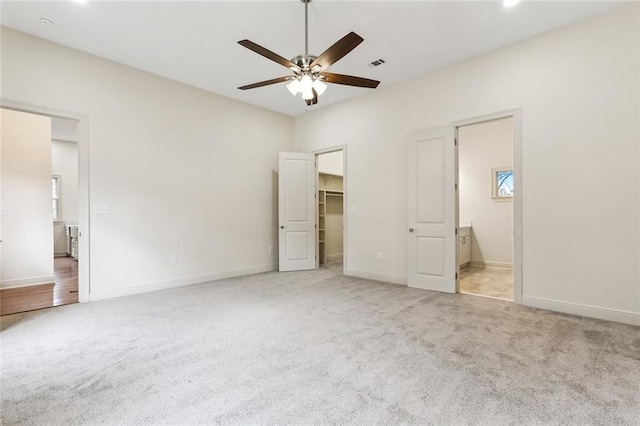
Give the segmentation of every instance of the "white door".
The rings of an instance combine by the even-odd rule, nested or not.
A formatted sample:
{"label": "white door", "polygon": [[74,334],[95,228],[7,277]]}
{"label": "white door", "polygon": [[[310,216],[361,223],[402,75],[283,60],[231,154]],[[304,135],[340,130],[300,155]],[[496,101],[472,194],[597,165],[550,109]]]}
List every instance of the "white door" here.
{"label": "white door", "polygon": [[279,160],[279,214],[279,271],[286,271],[315,269],[316,262],[315,203],[315,155],[302,153],[280,153]]}
{"label": "white door", "polygon": [[408,224],[407,228],[408,250],[408,286],[430,290],[455,293],[457,268],[456,259],[456,185],[454,127],[433,130],[415,135],[410,142],[408,148]]}

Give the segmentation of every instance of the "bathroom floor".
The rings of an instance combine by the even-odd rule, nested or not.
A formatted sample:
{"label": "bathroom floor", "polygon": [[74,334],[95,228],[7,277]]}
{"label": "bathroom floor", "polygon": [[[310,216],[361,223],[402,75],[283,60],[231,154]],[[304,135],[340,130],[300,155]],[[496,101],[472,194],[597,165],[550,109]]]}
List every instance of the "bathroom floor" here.
{"label": "bathroom floor", "polygon": [[504,269],[490,268],[468,266],[460,270],[460,292],[464,293],[496,298],[513,301],[513,271]]}

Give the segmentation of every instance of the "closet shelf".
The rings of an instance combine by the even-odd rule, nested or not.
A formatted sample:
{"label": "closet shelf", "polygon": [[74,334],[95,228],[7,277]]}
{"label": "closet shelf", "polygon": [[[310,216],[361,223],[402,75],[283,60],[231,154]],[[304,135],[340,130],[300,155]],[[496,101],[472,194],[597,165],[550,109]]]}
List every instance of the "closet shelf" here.
{"label": "closet shelf", "polygon": [[327,188],[320,188],[319,191],[323,191],[327,193],[327,195],[331,194],[332,193],[343,194],[344,191],[343,190],[339,190]]}

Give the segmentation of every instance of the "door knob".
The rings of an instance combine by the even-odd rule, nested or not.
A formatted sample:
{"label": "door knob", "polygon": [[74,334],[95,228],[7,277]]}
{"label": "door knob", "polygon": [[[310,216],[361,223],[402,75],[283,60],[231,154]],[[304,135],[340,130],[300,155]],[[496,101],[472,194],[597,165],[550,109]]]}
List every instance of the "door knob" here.
{"label": "door knob", "polygon": [[286,226],[282,225],[281,224],[280,229],[284,229],[285,227]]}
{"label": "door knob", "polygon": [[414,228],[409,228],[409,232],[412,233],[415,231]]}

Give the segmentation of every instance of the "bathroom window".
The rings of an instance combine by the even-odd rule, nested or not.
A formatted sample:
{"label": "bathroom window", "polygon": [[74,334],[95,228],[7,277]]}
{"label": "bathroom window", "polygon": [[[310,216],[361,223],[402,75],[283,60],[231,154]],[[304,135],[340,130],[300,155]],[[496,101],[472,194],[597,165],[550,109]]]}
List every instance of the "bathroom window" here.
{"label": "bathroom window", "polygon": [[59,180],[60,182],[59,176],[52,176],[52,196],[53,218],[54,221],[60,220],[60,214],[59,185]]}
{"label": "bathroom window", "polygon": [[492,197],[495,199],[512,199],[514,190],[514,179],[513,170],[508,168],[501,168],[497,169],[492,169]]}

